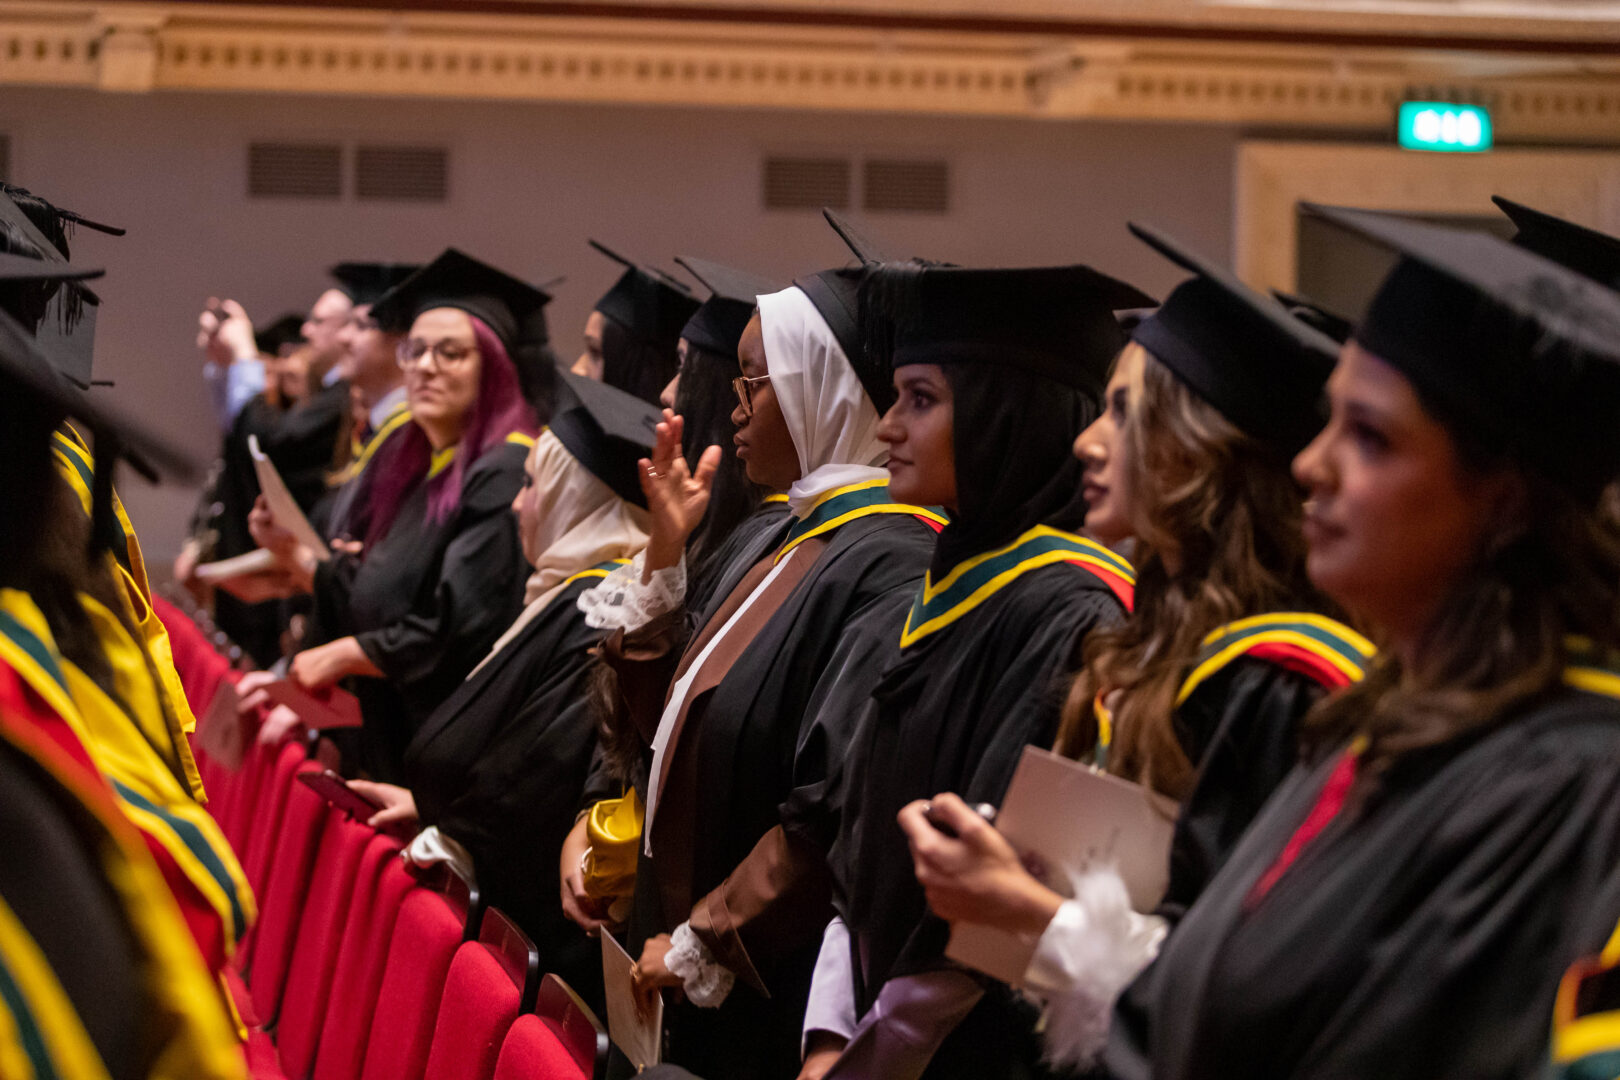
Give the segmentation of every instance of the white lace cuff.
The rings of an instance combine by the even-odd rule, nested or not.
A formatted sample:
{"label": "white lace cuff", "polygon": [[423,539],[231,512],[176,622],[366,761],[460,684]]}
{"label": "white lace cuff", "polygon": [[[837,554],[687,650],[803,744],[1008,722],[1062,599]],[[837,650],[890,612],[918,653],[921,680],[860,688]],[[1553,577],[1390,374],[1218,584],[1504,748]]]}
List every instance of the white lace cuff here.
{"label": "white lace cuff", "polygon": [[1168,929],[1163,918],[1133,912],[1123,880],[1112,867],[1089,870],[1075,879],[1075,898],[1064,902],[1041,936],[1025,976],[1025,987],[1046,1002],[1045,1040],[1047,1060],[1055,1065],[1071,1068],[1090,1063],[1105,1044],[1116,998],[1154,958]]}
{"label": "white lace cuff", "polygon": [[686,571],[684,555],[674,566],[654,571],[649,582],[643,585],[645,551],[637,554],[631,562],[613,570],[595,586],[582,593],[576,605],[585,616],[587,625],[594,629],[620,629],[630,632],[648,624],[660,616],[679,607],[683,603],[686,587]]}
{"label": "white lace cuff", "polygon": [[683,981],[683,988],[689,1000],[700,1008],[715,1008],[722,1004],[731,991],[735,981],[735,975],[717,961],[687,923],[683,922],[672,934],[670,948],[665,957],[665,967]]}

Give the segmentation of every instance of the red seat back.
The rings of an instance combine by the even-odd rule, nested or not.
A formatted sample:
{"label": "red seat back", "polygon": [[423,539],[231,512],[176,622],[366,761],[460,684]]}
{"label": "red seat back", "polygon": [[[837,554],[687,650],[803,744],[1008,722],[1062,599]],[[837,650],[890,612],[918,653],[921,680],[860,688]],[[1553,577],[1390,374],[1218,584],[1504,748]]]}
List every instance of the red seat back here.
{"label": "red seat back", "polygon": [[[330,806],[305,784],[294,782],[285,802],[286,810],[278,835],[275,854],[267,876],[267,885],[260,894],[260,915],[249,973],[249,984],[256,1012],[268,1025],[275,1021],[302,912],[313,874],[317,843],[323,824],[331,812]],[[317,771],[315,763],[304,762],[297,771]]]}
{"label": "red seat back", "polygon": [[534,1011],[569,1052],[578,1069],[579,1075],[599,1079],[605,1076],[610,1044],[606,1030],[594,1013],[561,977],[549,972],[541,979]]}
{"label": "red seat back", "polygon": [[276,1039],[285,1073],[296,1080],[309,1076],[329,1003],[332,981],[353,903],[373,892],[381,861],[399,850],[398,842],[379,835],[367,825],[332,811],[327,818],[315,859],[313,875],[295,939],[283,994]]}
{"label": "red seat back", "polygon": [[492,948],[480,942],[465,942],[457,950],[446,979],[425,1073],[425,1080],[491,1080],[504,1037],[519,1014],[521,989]]}
{"label": "red seat back", "polygon": [[[328,1016],[321,1032],[312,1080],[352,1080],[360,1074],[388,956],[388,951],[402,902],[418,885],[396,857],[384,856],[369,895],[356,890],[333,978]],[[364,865],[358,879],[362,884],[369,879]],[[375,845],[367,853],[368,861],[374,853]]]}
{"label": "red seat back", "polygon": [[581,1070],[576,1059],[553,1030],[538,1015],[529,1014],[518,1017],[509,1030],[496,1063],[493,1080],[590,1080],[590,1074]]}
{"label": "red seat back", "polygon": [[412,890],[402,904],[394,928],[365,1053],[362,1080],[421,1080],[425,1071],[446,976],[462,936],[462,920],[443,894],[425,889]]}
{"label": "red seat back", "polygon": [[[280,829],[294,782],[294,774],[306,760],[303,748],[295,743],[288,743],[271,752],[265,748],[255,748],[262,762],[256,770],[257,782],[244,789],[243,796],[249,800],[244,808],[247,839],[245,870],[256,895],[264,896],[267,890],[267,878],[272,859],[279,844]],[[271,762],[269,770],[264,768],[263,761]]]}

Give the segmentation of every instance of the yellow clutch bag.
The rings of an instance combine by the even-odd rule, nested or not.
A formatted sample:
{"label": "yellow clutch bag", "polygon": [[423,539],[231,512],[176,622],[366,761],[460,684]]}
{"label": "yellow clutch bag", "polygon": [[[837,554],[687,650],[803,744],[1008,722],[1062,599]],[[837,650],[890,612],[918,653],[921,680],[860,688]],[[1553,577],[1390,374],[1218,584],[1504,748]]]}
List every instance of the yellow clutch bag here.
{"label": "yellow clutch bag", "polygon": [[644,807],[637,793],[633,789],[622,797],[598,802],[589,811],[586,828],[589,845],[582,862],[584,889],[590,896],[603,900],[628,900],[634,889],[638,851],[643,827]]}

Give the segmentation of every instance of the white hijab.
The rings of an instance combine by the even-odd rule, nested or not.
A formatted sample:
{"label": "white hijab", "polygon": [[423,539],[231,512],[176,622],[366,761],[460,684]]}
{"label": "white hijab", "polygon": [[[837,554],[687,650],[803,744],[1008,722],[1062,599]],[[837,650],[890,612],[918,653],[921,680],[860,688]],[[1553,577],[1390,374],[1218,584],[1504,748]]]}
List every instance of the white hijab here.
{"label": "white hijab", "polygon": [[624,500],[581,464],[548,428],[536,441],[526,467],[538,501],[534,533],[524,537],[525,551],[537,553],[525,590],[525,610],[499,639],[484,662],[496,654],[549,604],[572,575],[608,560],[633,557],[647,542],[650,522],[646,511]]}
{"label": "white hijab", "polygon": [[833,489],[874,479],[886,479],[887,446],[875,436],[880,418],[837,339],[806,294],[796,286],[758,297],[768,373],[798,456],[802,476],[788,491],[790,509],[798,516],[807,511],[820,496]]}

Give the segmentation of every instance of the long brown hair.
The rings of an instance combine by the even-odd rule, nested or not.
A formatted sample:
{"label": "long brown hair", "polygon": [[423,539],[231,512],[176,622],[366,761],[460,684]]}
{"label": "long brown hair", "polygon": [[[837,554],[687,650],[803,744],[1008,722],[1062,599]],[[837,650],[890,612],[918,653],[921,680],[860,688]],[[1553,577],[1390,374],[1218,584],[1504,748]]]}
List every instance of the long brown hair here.
{"label": "long brown hair", "polygon": [[1537,473],[1521,469],[1449,426],[1463,471],[1479,476],[1511,469],[1522,487],[1521,512],[1504,516],[1495,530],[1482,539],[1471,564],[1441,602],[1413,653],[1421,659],[1409,670],[1392,652],[1381,653],[1363,681],[1319,705],[1304,722],[1306,756],[1318,760],[1357,735],[1366,737],[1353,794],[1364,797],[1399,759],[1496,728],[1526,707],[1562,688],[1571,635],[1583,637],[1608,656],[1620,648],[1620,492],[1611,486],[1592,506]]}
{"label": "long brown hair", "polygon": [[[1099,731],[1094,704],[1099,691],[1119,691],[1107,769],[1178,799],[1188,794],[1195,771],[1171,723],[1177,693],[1206,635],[1226,623],[1266,611],[1290,609],[1324,610],[1324,602],[1306,578],[1301,496],[1284,454],[1244,434],[1142,347],[1132,343],[1118,363],[1141,361],[1130,374],[1126,414],[1121,433],[1126,483],[1133,494],[1137,583],[1134,616],[1118,629],[1090,635],[1083,650],[1084,668],[1071,684],[1058,737],[1058,751],[1077,757],[1095,748]],[[1167,554],[1177,568],[1173,575],[1166,564]]]}

